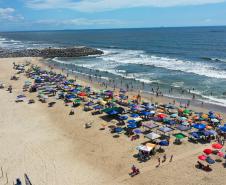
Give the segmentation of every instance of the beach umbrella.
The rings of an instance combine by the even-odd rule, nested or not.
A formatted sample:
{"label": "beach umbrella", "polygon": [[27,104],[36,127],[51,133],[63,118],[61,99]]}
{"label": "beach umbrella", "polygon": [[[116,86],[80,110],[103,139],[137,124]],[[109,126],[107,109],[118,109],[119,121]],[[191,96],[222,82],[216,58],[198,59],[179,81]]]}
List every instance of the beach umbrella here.
{"label": "beach umbrella", "polygon": [[206,125],[204,124],[194,124],[193,127],[197,129],[201,130],[206,128]]}
{"label": "beach umbrella", "polygon": [[139,129],[136,129],[132,131],[136,134],[141,134],[143,132]]}
{"label": "beach umbrella", "polygon": [[128,116],[119,116],[119,119],[122,120],[127,120],[128,118]]}
{"label": "beach umbrella", "polygon": [[220,157],[224,157],[224,153],[223,152],[219,152],[216,154]]}
{"label": "beach umbrella", "polygon": [[157,116],[162,119],[166,117],[167,117],[167,115],[162,113],[159,113]]}
{"label": "beach umbrella", "polygon": [[79,96],[83,96],[81,97],[86,96],[88,95],[84,92],[81,92],[77,95]]}
{"label": "beach umbrella", "polygon": [[168,146],[169,144],[169,142],[165,140],[163,140],[159,142],[159,145],[162,146]]}
{"label": "beach umbrella", "polygon": [[89,102],[85,104],[85,106],[89,106],[88,107],[93,105],[93,102]]}
{"label": "beach umbrella", "polygon": [[226,126],[222,126],[224,127],[220,127],[220,129],[222,132],[226,132]]}
{"label": "beach umbrella", "polygon": [[182,139],[186,137],[185,135],[181,134],[175,134],[174,136],[178,139]]}
{"label": "beach umbrella", "polygon": [[136,113],[132,114],[131,113],[131,117],[135,118],[140,116],[138,115],[140,114],[134,114]]}
{"label": "beach umbrella", "polygon": [[110,111],[106,113],[109,115],[115,115],[119,114],[118,111],[114,110],[110,110]]}
{"label": "beach umbrella", "polygon": [[192,112],[190,110],[186,109],[182,112],[185,114],[190,114]]}
{"label": "beach umbrella", "polygon": [[76,99],[72,102],[77,103],[81,103],[81,100],[80,99]]}
{"label": "beach umbrella", "polygon": [[208,155],[212,154],[212,150],[210,149],[204,149],[203,152],[207,155]]}
{"label": "beach umbrella", "polygon": [[199,159],[203,161],[206,160],[207,157],[205,155],[202,155],[198,156],[198,160]]}
{"label": "beach umbrella", "polygon": [[215,118],[210,120],[214,123],[218,123],[219,121],[219,120]]}
{"label": "beach umbrella", "polygon": [[146,111],[142,111],[141,114],[145,116],[147,116],[151,114],[151,113]]}
{"label": "beach umbrella", "polygon": [[181,124],[185,126],[189,126],[190,124],[187,122],[182,122]]}
{"label": "beach umbrella", "polygon": [[137,128],[137,124],[135,123],[131,123],[126,126],[129,128],[133,128],[131,129]]}
{"label": "beach umbrella", "polygon": [[186,121],[188,119],[185,117],[179,117],[179,120],[182,121]]}
{"label": "beach umbrella", "polygon": [[131,124],[133,124],[137,122],[134,120],[128,120],[128,123]]}
{"label": "beach umbrella", "polygon": [[178,114],[171,114],[170,117],[173,118],[179,117],[178,116]]}
{"label": "beach umbrella", "polygon": [[212,143],[212,147],[215,149],[221,149],[223,146],[222,145],[218,143],[214,143],[213,145]]}
{"label": "beach umbrella", "polygon": [[216,162],[208,156],[206,159],[206,162],[210,164],[214,164]]}
{"label": "beach umbrella", "polygon": [[99,105],[98,105],[94,106],[95,111],[96,110],[99,110],[103,108],[103,106]]}
{"label": "beach umbrella", "polygon": [[190,135],[191,135],[195,138],[200,138],[200,135],[196,132],[191,132]]}
{"label": "beach umbrella", "polygon": [[120,127],[116,127],[115,129],[114,127],[114,132],[119,133],[123,131],[124,130]]}

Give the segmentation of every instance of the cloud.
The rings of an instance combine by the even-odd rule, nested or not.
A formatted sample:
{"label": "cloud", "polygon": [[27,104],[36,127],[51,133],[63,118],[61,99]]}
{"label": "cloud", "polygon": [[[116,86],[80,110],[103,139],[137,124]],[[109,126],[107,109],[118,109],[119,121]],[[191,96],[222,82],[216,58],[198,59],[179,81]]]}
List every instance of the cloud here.
{"label": "cloud", "polygon": [[68,26],[66,25],[73,26],[81,26],[98,25],[114,25],[122,24],[122,22],[118,20],[112,19],[91,19],[81,18],[76,18],[78,19],[59,20],[51,19],[43,20],[39,20],[33,23],[37,24],[46,25],[57,26],[65,26],[63,25]]}
{"label": "cloud", "polygon": [[194,5],[198,5],[209,4],[226,2],[226,0],[78,0],[45,0],[26,0],[26,3],[28,7],[36,9],[60,9],[64,8],[67,9],[71,9],[83,12],[95,12],[108,11],[125,8],[144,7],[168,7],[181,6]]}
{"label": "cloud", "polygon": [[15,13],[15,9],[11,8],[0,8],[0,20],[15,21],[21,20],[24,19],[23,16],[16,14]]}

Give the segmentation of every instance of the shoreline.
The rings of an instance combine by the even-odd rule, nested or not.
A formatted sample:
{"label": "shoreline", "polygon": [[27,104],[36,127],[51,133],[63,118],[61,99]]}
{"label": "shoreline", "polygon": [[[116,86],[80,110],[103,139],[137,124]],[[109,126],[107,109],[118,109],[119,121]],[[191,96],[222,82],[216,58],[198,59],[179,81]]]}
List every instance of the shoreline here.
{"label": "shoreline", "polygon": [[[221,114],[225,114],[225,110],[226,108],[225,106],[207,102],[202,101],[198,99],[193,99],[176,97],[164,96],[166,95],[160,96],[162,95],[157,96],[154,94],[150,92],[145,92],[141,90],[140,89],[135,91],[136,90],[131,91],[131,88],[128,92],[128,94],[132,96],[136,96],[139,92],[144,99],[144,100],[148,101],[152,101],[152,103],[156,103],[155,102],[168,104],[169,102],[173,104],[174,100],[175,101],[177,106],[181,104],[183,106],[185,106],[189,101],[190,105],[188,108],[193,109],[201,110],[202,112],[206,112],[209,110],[221,113]],[[79,78],[80,83],[85,84],[89,86],[90,82],[88,74],[84,74],[84,75],[79,72],[75,71],[72,72],[65,68],[51,64],[51,60],[47,59],[43,59],[42,63],[47,67],[51,66],[52,67],[56,69],[57,69],[57,71],[66,75],[69,74],[70,77],[74,78],[75,75],[78,80]],[[97,76],[96,80],[93,76],[92,81],[92,86],[96,87],[98,89],[103,89],[107,87],[103,87],[102,82],[108,80],[100,80]],[[113,86],[110,82],[107,86],[109,89],[114,90]],[[116,92],[117,91],[121,88],[115,88]],[[126,89],[125,84],[123,89]],[[63,71],[62,73],[62,69],[64,69]]]}

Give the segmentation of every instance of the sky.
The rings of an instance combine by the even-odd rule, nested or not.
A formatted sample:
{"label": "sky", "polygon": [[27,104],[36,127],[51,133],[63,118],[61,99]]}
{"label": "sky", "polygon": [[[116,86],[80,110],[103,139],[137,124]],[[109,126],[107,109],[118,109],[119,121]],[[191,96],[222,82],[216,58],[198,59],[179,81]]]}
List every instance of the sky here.
{"label": "sky", "polygon": [[0,31],[18,31],[41,30],[52,30],[75,29],[86,29],[131,28],[156,27],[208,26],[226,25],[226,0],[0,0]]}

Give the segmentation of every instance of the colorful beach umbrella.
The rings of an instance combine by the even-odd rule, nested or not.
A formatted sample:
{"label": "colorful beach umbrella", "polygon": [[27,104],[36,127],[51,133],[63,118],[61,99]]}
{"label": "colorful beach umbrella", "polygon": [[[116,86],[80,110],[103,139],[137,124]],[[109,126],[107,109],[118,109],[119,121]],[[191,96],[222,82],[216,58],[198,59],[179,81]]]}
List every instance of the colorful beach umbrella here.
{"label": "colorful beach umbrella", "polygon": [[203,152],[207,155],[208,155],[212,154],[212,150],[210,149],[204,149]]}
{"label": "colorful beach umbrella", "polygon": [[199,159],[203,161],[206,160],[207,157],[205,155],[202,155],[198,156],[198,160]]}
{"label": "colorful beach umbrella", "polygon": [[215,149],[221,149],[223,146],[222,145],[218,143],[214,143],[213,145],[212,143],[212,147]]}
{"label": "colorful beach umbrella", "polygon": [[201,130],[206,128],[206,125],[205,124],[201,124],[197,123],[199,124],[194,124],[193,127],[197,129]]}

